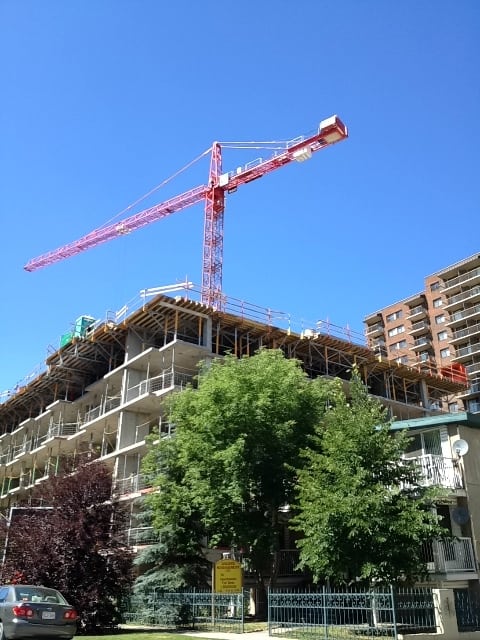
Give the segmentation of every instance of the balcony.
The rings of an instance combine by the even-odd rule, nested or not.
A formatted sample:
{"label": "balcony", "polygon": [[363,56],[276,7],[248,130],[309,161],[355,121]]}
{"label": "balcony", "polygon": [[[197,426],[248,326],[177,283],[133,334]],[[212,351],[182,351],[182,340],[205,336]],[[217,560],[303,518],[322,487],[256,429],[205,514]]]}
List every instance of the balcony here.
{"label": "balcony", "polygon": [[467,375],[471,376],[480,374],[480,362],[475,362],[473,363],[465,366],[465,368]]}
{"label": "balcony", "polygon": [[455,350],[455,354],[452,360],[458,362],[462,362],[470,360],[473,355],[480,353],[480,342],[473,344]]}
{"label": "balcony", "polygon": [[408,333],[413,336],[419,335],[423,333],[425,333],[430,330],[430,326],[428,322],[424,320],[418,322],[412,323],[411,327]]}
{"label": "balcony", "polygon": [[456,538],[447,540],[437,540],[432,543],[424,545],[423,550],[424,558],[427,563],[427,568],[430,573],[441,574],[453,574],[476,573],[476,565],[471,538]]}
{"label": "balcony", "polygon": [[419,320],[427,315],[427,309],[428,308],[423,305],[418,305],[410,309],[409,314],[407,317],[411,320],[413,318],[415,318],[415,320]]}
{"label": "balcony", "polygon": [[[300,558],[300,553],[298,549],[282,549],[274,553],[274,570],[277,579],[282,579],[289,584],[293,579],[297,580],[308,575],[307,571],[303,569],[297,569]],[[249,558],[247,557],[241,560],[245,579],[252,578],[254,574],[251,569]],[[264,569],[266,576],[270,571],[270,559],[267,559]]]}
{"label": "balcony", "polygon": [[47,436],[48,438],[61,437],[65,437],[73,435],[79,431],[80,427],[79,423],[53,423],[49,428]]}
{"label": "balcony", "polygon": [[459,395],[459,397],[464,398],[468,397],[468,396],[480,394],[480,382],[475,382],[470,385],[469,389]]}
{"label": "balcony", "polygon": [[463,284],[467,283],[471,285],[480,282],[480,267],[455,277],[444,281],[444,287],[445,291],[449,290],[453,291],[455,288],[459,288]]}
{"label": "balcony", "polygon": [[126,401],[128,402],[144,395],[164,391],[175,387],[180,389],[184,388],[193,381],[194,374],[181,372],[172,368],[162,372],[162,374],[152,378],[147,379],[134,386],[127,389]]}
{"label": "balcony", "polygon": [[469,318],[473,318],[476,316],[480,315],[480,305],[477,305],[470,308],[450,314],[450,318],[447,322],[447,325],[450,326],[457,325]]}
{"label": "balcony", "polygon": [[120,395],[116,395],[118,396],[105,397],[100,404],[87,410],[84,415],[81,421],[85,424],[92,421],[105,414],[119,407],[121,403],[121,399]]}
{"label": "balcony", "polygon": [[449,297],[447,301],[446,308],[451,311],[456,308],[461,307],[467,301],[473,302],[474,301],[478,301],[480,298],[480,286],[476,286],[468,290],[453,296]]}
{"label": "balcony", "polygon": [[383,323],[379,322],[375,323],[375,324],[367,326],[366,331],[366,336],[369,338],[373,338],[380,335],[384,333],[384,327]]}
{"label": "balcony", "polygon": [[119,497],[141,492],[142,491],[151,487],[151,484],[143,474],[133,474],[126,478],[117,479],[113,484],[112,493],[115,497]]}
{"label": "balcony", "polygon": [[463,341],[467,338],[471,336],[480,334],[480,322],[475,324],[467,327],[453,332],[451,342],[453,344]]}
{"label": "balcony", "polygon": [[415,340],[413,346],[410,347],[410,350],[417,351],[423,351],[427,350],[431,348],[432,342],[430,338],[425,336]]}
{"label": "balcony", "polygon": [[464,486],[462,475],[459,467],[453,459],[447,458],[440,455],[426,454],[413,459],[421,474],[422,478],[420,482],[421,486],[436,486],[451,489],[462,489]]}
{"label": "balcony", "polygon": [[468,411],[471,413],[480,413],[480,402],[470,402],[468,405]]}
{"label": "balcony", "polygon": [[127,546],[139,546],[151,544],[155,543],[159,541],[159,534],[151,527],[140,527],[138,528],[130,528],[124,532],[125,542]]}

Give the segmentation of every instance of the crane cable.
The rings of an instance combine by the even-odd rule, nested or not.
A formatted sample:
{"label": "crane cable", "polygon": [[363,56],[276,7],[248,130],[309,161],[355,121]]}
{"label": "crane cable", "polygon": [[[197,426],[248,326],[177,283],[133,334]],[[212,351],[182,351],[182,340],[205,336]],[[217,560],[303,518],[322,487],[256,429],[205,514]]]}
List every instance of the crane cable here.
{"label": "crane cable", "polygon": [[212,147],[210,147],[194,159],[185,165],[173,174],[136,200],[103,224],[98,228],[101,229],[107,226],[124,214],[143,201],[168,183],[182,173],[188,169],[206,155],[211,152]]}

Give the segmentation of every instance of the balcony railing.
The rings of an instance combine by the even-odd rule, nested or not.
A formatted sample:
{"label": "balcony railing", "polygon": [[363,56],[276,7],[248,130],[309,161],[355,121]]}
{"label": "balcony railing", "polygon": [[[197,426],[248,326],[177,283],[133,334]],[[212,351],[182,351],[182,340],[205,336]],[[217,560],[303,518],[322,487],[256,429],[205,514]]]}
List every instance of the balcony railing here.
{"label": "balcony railing", "polygon": [[137,493],[144,489],[149,488],[151,485],[145,476],[141,474],[133,474],[127,478],[117,479],[113,484],[112,493],[118,496],[122,496],[134,493]]}
{"label": "balcony railing", "polygon": [[480,332],[480,322],[470,326],[453,332],[452,336],[452,340],[456,340],[470,336],[476,334]]}
{"label": "balcony railing", "polygon": [[471,413],[480,413],[480,402],[470,402],[468,406],[468,411]]}
{"label": "balcony railing", "polygon": [[159,533],[154,530],[153,527],[140,527],[138,528],[130,528],[124,532],[126,545],[129,546],[138,546],[151,544],[159,541]]}
{"label": "balcony railing", "polygon": [[480,343],[475,343],[477,344],[472,344],[462,348],[456,349],[455,354],[455,358],[457,358],[467,356],[476,353],[480,352]]}
{"label": "balcony railing", "polygon": [[466,282],[480,276],[480,268],[475,268],[475,269],[456,277],[449,279],[444,282],[444,288],[450,288],[458,285],[464,282]]}
{"label": "balcony railing", "polygon": [[[297,569],[300,557],[298,549],[283,549],[275,552],[274,563],[274,570],[277,578],[284,578],[304,576],[308,573],[303,569]],[[242,566],[245,576],[252,576],[253,574],[252,568],[248,557],[241,560]],[[268,560],[263,570],[267,575],[270,571],[270,564]]]}
{"label": "balcony railing", "polygon": [[127,402],[138,397],[149,393],[153,393],[165,390],[174,387],[182,389],[192,382],[195,374],[181,372],[177,370],[168,369],[158,376],[144,380],[135,386],[131,387],[127,390]]}
{"label": "balcony railing", "polygon": [[473,363],[465,366],[466,373],[469,375],[480,373],[480,362],[475,362]]}
{"label": "balcony railing", "polygon": [[426,454],[421,456],[413,458],[420,471],[422,478],[420,483],[424,486],[437,486],[450,489],[460,489],[464,487],[462,475],[459,467],[455,460],[438,455]]}
{"label": "balcony railing", "polygon": [[423,320],[413,323],[412,324],[409,333],[412,333],[410,334],[426,331],[430,329],[430,324],[426,321],[424,320]]}
{"label": "balcony railing", "polygon": [[67,436],[74,435],[79,430],[80,424],[76,423],[54,423],[50,426],[47,434],[49,438],[54,437]]}
{"label": "balcony railing", "polygon": [[450,314],[450,324],[457,321],[462,320],[480,313],[480,305],[476,305],[474,306],[462,311],[460,311]]}
{"label": "balcony railing", "polygon": [[119,407],[121,403],[121,397],[119,396],[105,397],[100,404],[87,410],[84,415],[82,421],[84,423],[90,422],[96,419],[102,415],[106,413]]}
{"label": "balcony railing", "polygon": [[418,305],[410,309],[408,317],[410,317],[421,314],[425,314],[427,312],[427,308],[423,305]]}
{"label": "balcony railing", "polygon": [[438,540],[426,544],[423,548],[424,558],[427,563],[428,570],[432,573],[449,574],[454,574],[470,572],[477,572],[472,542],[471,538],[462,537],[445,540]]}
{"label": "balcony railing", "polygon": [[476,286],[468,290],[456,295],[449,297],[447,303],[447,307],[480,295],[480,286]]}
{"label": "balcony railing", "polygon": [[371,336],[373,334],[380,333],[384,331],[384,327],[383,323],[379,322],[372,325],[367,326],[366,331],[367,336]]}

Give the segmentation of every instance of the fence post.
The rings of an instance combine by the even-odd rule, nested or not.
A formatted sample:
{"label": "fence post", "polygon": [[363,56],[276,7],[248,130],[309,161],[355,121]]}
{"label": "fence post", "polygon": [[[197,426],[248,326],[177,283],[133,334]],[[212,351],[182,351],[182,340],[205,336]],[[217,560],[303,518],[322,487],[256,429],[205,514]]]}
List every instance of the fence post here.
{"label": "fence post", "polygon": [[326,596],[326,589],[324,584],[322,588],[323,603],[323,607],[324,627],[324,635],[325,639],[328,639],[328,626],[327,613],[328,615]]}
{"label": "fence post", "polygon": [[271,591],[270,586],[268,586],[267,591],[267,607],[268,635],[271,636],[271,608],[272,604],[271,599]]}
{"label": "fence post", "polygon": [[[244,633],[244,625],[245,605],[245,593],[242,587],[240,602],[241,608],[241,632]],[[268,607],[268,597],[267,599],[267,609]]]}
{"label": "fence post", "polygon": [[457,638],[459,634],[456,613],[454,595],[453,589],[449,588],[441,589],[433,589],[435,613],[435,620],[437,627],[437,633],[443,634],[444,638]]}
{"label": "fence post", "polygon": [[394,639],[397,640],[398,636],[397,631],[396,614],[395,607],[395,595],[393,585],[390,585],[391,606],[392,616],[393,629],[394,635]]}

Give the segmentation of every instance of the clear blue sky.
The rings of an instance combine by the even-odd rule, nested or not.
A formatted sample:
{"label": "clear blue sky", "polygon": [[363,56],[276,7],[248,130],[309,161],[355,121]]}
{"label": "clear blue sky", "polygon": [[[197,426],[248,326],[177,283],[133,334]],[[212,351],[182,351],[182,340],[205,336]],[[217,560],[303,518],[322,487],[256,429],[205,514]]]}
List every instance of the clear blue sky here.
{"label": "clear blue sky", "polygon": [[[288,139],[315,128],[320,120],[337,112],[349,127],[350,139],[314,155],[309,162],[284,168],[242,188],[227,199],[223,286],[225,294],[286,312],[310,325],[321,318],[362,332],[364,315],[422,289],[424,276],[479,251],[480,45],[480,2],[476,0],[247,0],[227,3],[214,0],[0,0],[1,124],[0,160],[2,300],[0,322],[0,390],[10,389],[44,360],[48,349],[81,313],[103,318],[106,310],[119,308],[142,288],[173,283],[186,277],[200,284],[204,209],[201,204],[125,237],[35,273],[22,271],[28,259],[73,240],[102,224],[217,141]],[[207,181],[208,163],[200,163],[145,203],[150,205]],[[223,168],[230,169],[258,154],[227,151]]]}

